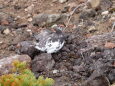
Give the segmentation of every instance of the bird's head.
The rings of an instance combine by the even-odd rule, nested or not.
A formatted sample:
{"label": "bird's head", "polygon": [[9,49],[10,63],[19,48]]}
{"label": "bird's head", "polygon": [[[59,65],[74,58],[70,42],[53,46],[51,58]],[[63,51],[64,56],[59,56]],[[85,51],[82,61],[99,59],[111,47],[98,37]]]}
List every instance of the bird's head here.
{"label": "bird's head", "polygon": [[61,34],[64,30],[65,29],[61,26],[57,25],[53,25],[52,27],[57,34]]}

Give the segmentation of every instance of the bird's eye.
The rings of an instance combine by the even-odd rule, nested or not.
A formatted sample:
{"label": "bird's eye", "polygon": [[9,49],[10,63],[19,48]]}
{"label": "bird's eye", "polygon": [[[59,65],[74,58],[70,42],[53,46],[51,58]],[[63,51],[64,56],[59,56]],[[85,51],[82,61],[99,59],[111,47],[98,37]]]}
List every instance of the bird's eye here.
{"label": "bird's eye", "polygon": [[39,42],[39,39],[37,39],[36,42]]}

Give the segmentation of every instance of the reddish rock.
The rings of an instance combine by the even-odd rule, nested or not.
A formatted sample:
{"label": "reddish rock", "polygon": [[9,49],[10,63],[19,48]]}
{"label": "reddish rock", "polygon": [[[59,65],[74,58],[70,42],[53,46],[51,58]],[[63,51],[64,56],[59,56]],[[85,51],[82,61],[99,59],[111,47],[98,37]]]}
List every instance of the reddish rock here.
{"label": "reddish rock", "polygon": [[9,25],[9,22],[8,21],[4,19],[4,20],[1,21],[1,25]]}
{"label": "reddish rock", "polygon": [[114,48],[115,47],[115,43],[110,42],[106,42],[105,45],[106,48]]}
{"label": "reddish rock", "polygon": [[29,64],[31,62],[31,58],[27,55],[16,55],[12,56],[9,57],[5,58],[4,58],[0,60],[0,75],[6,74],[11,72],[12,66],[12,62],[16,60],[18,60],[22,62],[27,62]]}

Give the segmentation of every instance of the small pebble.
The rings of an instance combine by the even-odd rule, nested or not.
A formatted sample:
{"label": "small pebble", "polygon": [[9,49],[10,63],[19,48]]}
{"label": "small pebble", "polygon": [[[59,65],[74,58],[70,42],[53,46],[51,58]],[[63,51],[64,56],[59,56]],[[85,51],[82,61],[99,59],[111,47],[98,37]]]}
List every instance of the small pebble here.
{"label": "small pebble", "polygon": [[66,0],[59,0],[60,3],[64,3],[68,1]]}
{"label": "small pebble", "polygon": [[0,44],[4,43],[2,42],[4,41],[0,41]]}
{"label": "small pebble", "polygon": [[31,14],[28,14],[27,17],[31,17]]}
{"label": "small pebble", "polygon": [[53,72],[54,74],[59,72],[59,70],[55,70],[57,69],[53,70]]}
{"label": "small pebble", "polygon": [[32,30],[31,29],[27,29],[27,32],[32,32]]}
{"label": "small pebble", "polygon": [[24,10],[27,12],[32,12],[33,8],[34,8],[34,4],[33,4],[29,6]]}
{"label": "small pebble", "polygon": [[31,22],[32,20],[32,18],[28,18],[28,21]]}
{"label": "small pebble", "polygon": [[7,35],[8,34],[10,33],[10,30],[8,29],[6,29],[2,32]]}
{"label": "small pebble", "polygon": [[115,21],[115,17],[111,17],[110,20],[111,21]]}
{"label": "small pebble", "polygon": [[90,33],[91,33],[95,32],[99,29],[95,28],[95,26],[90,26],[88,30]]}
{"label": "small pebble", "polygon": [[87,0],[88,4],[91,4],[89,5],[93,8],[95,8],[99,7],[101,0],[88,0],[88,2]]}
{"label": "small pebble", "polygon": [[106,15],[110,12],[109,11],[105,11],[100,14],[102,15]]}

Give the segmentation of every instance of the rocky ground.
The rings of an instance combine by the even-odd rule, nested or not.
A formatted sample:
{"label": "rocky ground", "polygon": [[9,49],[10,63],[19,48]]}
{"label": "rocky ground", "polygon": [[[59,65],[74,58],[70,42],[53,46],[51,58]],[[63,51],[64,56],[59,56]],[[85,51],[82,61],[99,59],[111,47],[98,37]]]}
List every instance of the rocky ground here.
{"label": "rocky ground", "polygon": [[[44,75],[44,76],[53,78],[55,81],[55,85],[53,86],[110,86],[110,85],[114,86],[115,78],[115,22],[115,1],[113,0],[57,0],[9,0],[3,1],[5,0],[0,0],[0,59],[7,57],[13,56],[18,54],[21,55],[26,54],[30,56],[32,60],[31,63],[31,68],[37,78],[40,75]],[[55,24],[60,25],[64,27],[64,33],[69,36],[66,40],[66,43],[62,49],[58,52],[53,54],[49,54],[41,52],[37,50],[32,46],[35,41],[36,41],[35,36],[43,29],[51,29],[51,26]]]}

